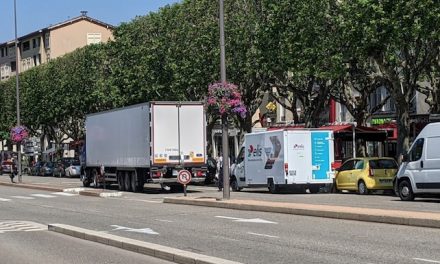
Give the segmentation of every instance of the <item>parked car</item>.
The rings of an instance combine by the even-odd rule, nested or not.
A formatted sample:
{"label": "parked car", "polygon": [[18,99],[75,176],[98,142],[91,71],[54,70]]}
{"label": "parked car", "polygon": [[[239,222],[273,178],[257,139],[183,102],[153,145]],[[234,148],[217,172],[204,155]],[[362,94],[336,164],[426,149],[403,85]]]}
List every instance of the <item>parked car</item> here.
{"label": "parked car", "polygon": [[53,176],[55,165],[53,162],[45,162],[41,168],[40,170],[40,174],[44,176]]}
{"label": "parked car", "polygon": [[7,161],[3,161],[1,165],[1,172],[2,174],[7,173],[11,173],[13,164],[12,161],[8,160]]}
{"label": "parked car", "polygon": [[65,167],[69,165],[64,162],[60,161],[58,161],[57,163],[56,161],[53,171],[53,176],[56,177],[64,177],[65,175]]}
{"label": "parked car", "polygon": [[397,193],[403,201],[412,201],[416,196],[424,194],[440,194],[440,122],[429,124],[421,131],[410,148],[409,152],[403,155],[402,163],[397,174],[395,186],[396,185]]}
{"label": "parked car", "polygon": [[30,169],[30,174],[36,176],[40,175],[41,171],[40,173],[41,168],[44,164],[44,162],[40,161],[36,162]]}
{"label": "parked car", "polygon": [[360,194],[367,194],[372,190],[393,190],[393,182],[397,172],[398,166],[395,160],[391,158],[381,158],[377,157],[371,158],[360,158],[355,158],[345,161],[339,169],[337,169],[337,173],[335,176],[336,190],[343,190],[356,191]]}
{"label": "parked car", "polygon": [[73,160],[67,165],[69,166],[65,167],[65,176],[68,177],[78,177],[80,176],[81,168],[80,161],[78,160]]}

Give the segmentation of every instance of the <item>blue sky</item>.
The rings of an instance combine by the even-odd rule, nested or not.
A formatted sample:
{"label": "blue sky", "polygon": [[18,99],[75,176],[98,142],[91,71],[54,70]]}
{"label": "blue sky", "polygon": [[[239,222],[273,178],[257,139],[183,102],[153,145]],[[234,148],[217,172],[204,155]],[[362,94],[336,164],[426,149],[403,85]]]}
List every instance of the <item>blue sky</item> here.
{"label": "blue sky", "polygon": [[[84,10],[88,11],[88,16],[116,26],[123,22],[129,22],[138,15],[145,15],[150,12],[154,12],[165,5],[183,1],[181,0],[16,0],[17,6],[17,27],[18,37],[48,26],[52,24],[55,24],[80,15],[80,11]],[[1,0],[0,15],[0,43],[15,39],[14,22],[14,0]]]}

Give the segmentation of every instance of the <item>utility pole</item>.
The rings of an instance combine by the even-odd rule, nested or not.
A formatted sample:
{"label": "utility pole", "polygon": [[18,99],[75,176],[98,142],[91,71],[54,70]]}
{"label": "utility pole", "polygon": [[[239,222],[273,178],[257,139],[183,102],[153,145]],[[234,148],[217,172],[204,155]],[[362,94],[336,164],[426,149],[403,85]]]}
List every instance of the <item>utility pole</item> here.
{"label": "utility pole", "polygon": [[[14,0],[14,13],[15,35],[15,42],[16,64],[16,104],[17,122],[17,126],[20,126],[20,99],[19,80],[19,72],[20,67],[19,54],[18,40],[17,31],[17,25],[16,4],[16,0]],[[22,163],[21,158],[21,141],[16,144],[18,156],[18,164],[17,162],[18,170],[18,182],[21,183],[22,181],[22,174],[21,167]]]}
{"label": "utility pole", "polygon": [[[228,124],[228,120],[227,116],[222,116],[222,139],[223,161],[223,199],[230,199],[229,174],[229,147]],[[220,24],[220,62],[221,80],[222,84],[226,84],[226,76],[225,53],[225,48],[224,25],[224,0],[219,0],[220,16],[219,22]]]}

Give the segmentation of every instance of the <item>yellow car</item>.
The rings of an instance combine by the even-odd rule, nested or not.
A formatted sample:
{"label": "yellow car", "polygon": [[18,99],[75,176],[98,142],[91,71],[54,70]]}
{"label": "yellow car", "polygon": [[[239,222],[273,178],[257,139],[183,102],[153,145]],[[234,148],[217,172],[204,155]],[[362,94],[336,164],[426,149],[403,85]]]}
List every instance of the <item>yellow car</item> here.
{"label": "yellow car", "polygon": [[341,190],[357,191],[360,194],[368,194],[372,190],[393,190],[393,181],[398,170],[398,166],[395,160],[391,158],[381,158],[375,157],[367,158],[361,157],[363,158],[355,158],[345,161],[339,169],[337,169],[337,173],[335,177],[336,189]]}

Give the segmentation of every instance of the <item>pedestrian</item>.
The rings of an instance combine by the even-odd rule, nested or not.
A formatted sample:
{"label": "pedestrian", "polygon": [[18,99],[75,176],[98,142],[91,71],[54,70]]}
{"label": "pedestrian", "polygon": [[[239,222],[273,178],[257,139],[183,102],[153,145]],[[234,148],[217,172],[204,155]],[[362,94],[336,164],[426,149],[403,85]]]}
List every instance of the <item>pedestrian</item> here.
{"label": "pedestrian", "polygon": [[17,173],[17,166],[15,158],[12,158],[11,163],[11,167],[10,178],[12,183],[16,183],[14,181],[15,176]]}
{"label": "pedestrian", "polygon": [[220,154],[217,158],[217,183],[219,191],[222,191],[223,189],[223,158]]}

